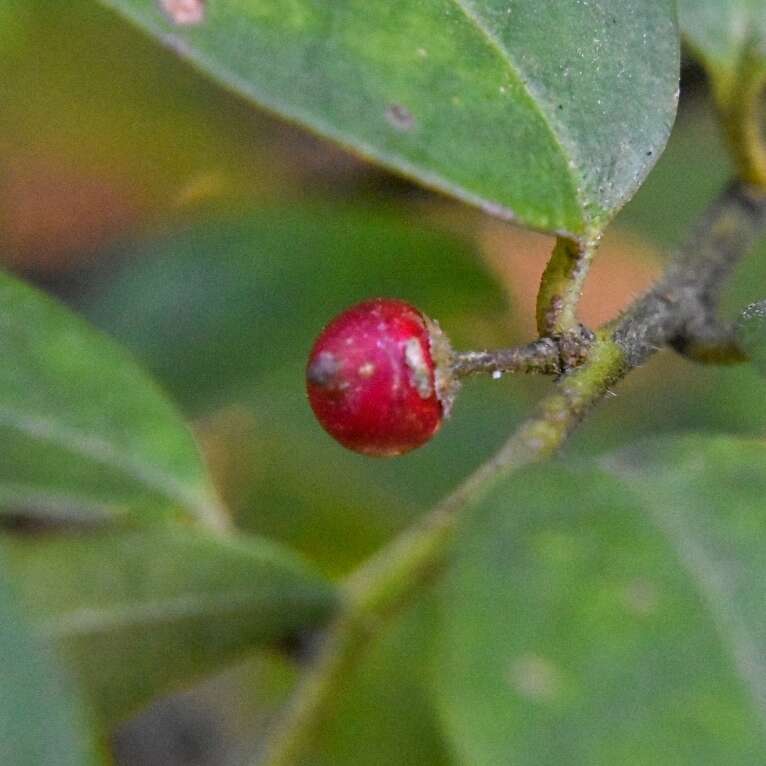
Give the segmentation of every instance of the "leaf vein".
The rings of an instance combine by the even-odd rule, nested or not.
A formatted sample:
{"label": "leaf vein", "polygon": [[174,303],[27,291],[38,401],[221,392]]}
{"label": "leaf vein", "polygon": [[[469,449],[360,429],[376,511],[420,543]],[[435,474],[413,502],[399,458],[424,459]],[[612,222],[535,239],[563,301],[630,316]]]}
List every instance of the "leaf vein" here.
{"label": "leaf vein", "polygon": [[538,90],[534,88],[530,80],[523,75],[523,71],[509,51],[486,24],[469,0],[451,0],[455,5],[505,63],[529,98],[530,102],[537,111],[550,134],[554,144],[564,160],[569,171],[574,190],[574,195],[580,210],[581,216],[585,219],[587,215],[587,207],[582,195],[583,177],[576,161],[577,155],[573,148],[574,142],[568,139],[564,126],[556,119],[554,110],[550,106],[547,110],[542,107],[547,101]]}
{"label": "leaf vein", "polygon": [[198,517],[210,519],[214,516],[213,504],[200,497],[197,493],[191,491],[174,477],[123,452],[99,436],[55,423],[49,418],[29,413],[16,412],[8,408],[0,408],[0,425],[14,429],[30,437],[59,447],[74,454],[86,457],[97,463],[111,467],[130,477],[161,495],[193,511]]}

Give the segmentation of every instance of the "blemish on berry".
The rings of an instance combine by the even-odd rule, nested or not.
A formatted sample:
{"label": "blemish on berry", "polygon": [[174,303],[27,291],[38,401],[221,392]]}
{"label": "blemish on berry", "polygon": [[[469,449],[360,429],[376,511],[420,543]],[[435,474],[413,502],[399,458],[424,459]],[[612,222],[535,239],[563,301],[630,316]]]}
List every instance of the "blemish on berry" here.
{"label": "blemish on berry", "polygon": [[365,378],[370,378],[374,374],[375,370],[375,366],[372,362],[367,362],[359,367],[357,372],[360,377]]}
{"label": "blemish on berry", "polygon": [[386,118],[390,125],[396,129],[403,132],[407,132],[413,129],[415,125],[415,119],[412,113],[404,105],[394,103],[387,106],[385,113]]}
{"label": "blemish on berry", "polygon": [[426,361],[423,349],[419,340],[415,338],[411,338],[405,344],[405,362],[410,372],[412,384],[423,399],[427,399],[431,397],[433,393],[433,388],[431,382],[431,371]]}
{"label": "blemish on berry", "polygon": [[181,26],[190,26],[199,24],[204,20],[205,12],[205,0],[160,0],[160,5],[162,9],[171,21],[175,24]]}
{"label": "blemish on berry", "polygon": [[329,388],[335,381],[340,365],[334,355],[329,352],[321,352],[317,356],[311,363],[307,370],[307,380],[312,384],[324,388]]}

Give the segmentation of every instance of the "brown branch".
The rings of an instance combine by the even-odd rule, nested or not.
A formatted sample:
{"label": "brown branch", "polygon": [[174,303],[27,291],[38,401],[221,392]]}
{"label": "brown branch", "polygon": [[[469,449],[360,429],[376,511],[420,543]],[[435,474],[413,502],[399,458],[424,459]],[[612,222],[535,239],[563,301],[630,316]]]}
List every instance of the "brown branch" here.
{"label": "brown branch", "polygon": [[721,293],[729,276],[743,255],[747,253],[766,225],[766,191],[734,181],[704,213],[692,235],[671,263],[662,279],[645,295],[639,299],[619,318],[606,327],[624,352],[629,368],[637,367],[662,346],[670,345],[682,352],[701,346],[710,349],[716,343],[731,344],[731,335],[719,321],[717,315]]}

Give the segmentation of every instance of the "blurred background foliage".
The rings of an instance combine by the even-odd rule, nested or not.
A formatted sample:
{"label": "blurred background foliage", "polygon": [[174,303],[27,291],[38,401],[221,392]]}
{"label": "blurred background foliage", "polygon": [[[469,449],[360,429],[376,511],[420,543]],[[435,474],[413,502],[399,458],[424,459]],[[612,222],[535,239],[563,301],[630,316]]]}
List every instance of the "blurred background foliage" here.
{"label": "blurred background foliage", "polygon": [[[495,449],[549,382],[518,379],[475,381],[465,387],[452,419],[430,446],[394,461],[374,461],[345,451],[324,435],[311,416],[303,392],[303,365],[310,343],[324,322],[340,309],[366,296],[389,295],[409,299],[438,320],[459,348],[504,346],[532,337],[534,294],[553,240],[499,222],[402,181],[237,99],[89,0],[5,2],[0,4],[0,255],[4,266],[53,292],[130,349],[171,395],[193,423],[219,487],[239,525],[297,547],[333,576],[341,575],[445,493]],[[730,174],[705,83],[696,67],[685,67],[680,114],[668,148],[640,192],[610,228],[583,300],[583,319],[594,324],[612,316],[649,285],[674,245]],[[349,693],[312,764],[449,763],[432,714],[421,695],[427,674],[429,610],[425,603],[410,610],[356,672]],[[569,454],[593,453],[630,443],[640,435],[670,431],[765,433],[763,383],[749,367],[702,369],[666,353],[630,376],[566,448]],[[250,746],[296,675],[292,663],[275,653],[246,662],[196,690],[158,704],[116,733],[113,748],[118,764],[213,764]],[[732,315],[757,297],[766,277],[766,258],[752,257],[741,267],[726,299]]]}

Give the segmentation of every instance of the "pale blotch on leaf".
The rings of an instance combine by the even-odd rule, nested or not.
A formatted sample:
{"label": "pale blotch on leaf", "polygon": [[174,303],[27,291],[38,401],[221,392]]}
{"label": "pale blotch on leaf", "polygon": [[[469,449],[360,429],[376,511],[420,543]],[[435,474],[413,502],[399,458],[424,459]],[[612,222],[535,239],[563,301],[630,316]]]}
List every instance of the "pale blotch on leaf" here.
{"label": "pale blotch on leaf", "polygon": [[579,541],[571,535],[558,530],[542,530],[533,537],[533,547],[536,554],[543,562],[553,565],[568,565],[582,557],[583,551]]}
{"label": "pale blotch on leaf", "polygon": [[512,688],[521,696],[536,702],[552,702],[560,695],[562,687],[562,680],[560,671],[551,661],[541,656],[529,653],[513,659],[510,665],[508,675],[508,681]]}
{"label": "pale blotch on leaf", "polygon": [[386,109],[385,114],[386,118],[390,125],[396,129],[405,132],[412,130],[415,124],[415,119],[411,112],[403,105],[394,103],[389,105]]}
{"label": "pale blotch on leaf", "polygon": [[636,579],[627,584],[622,591],[622,602],[626,610],[632,614],[641,617],[648,617],[655,613],[658,607],[659,597],[657,589],[653,583],[647,580],[641,579]]}
{"label": "pale blotch on leaf", "polygon": [[163,10],[170,20],[177,25],[182,26],[189,26],[199,24],[204,20],[205,14],[205,0],[160,0],[160,4]]}

